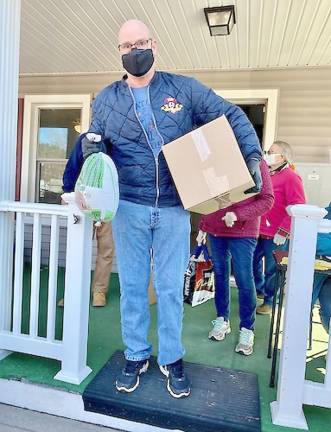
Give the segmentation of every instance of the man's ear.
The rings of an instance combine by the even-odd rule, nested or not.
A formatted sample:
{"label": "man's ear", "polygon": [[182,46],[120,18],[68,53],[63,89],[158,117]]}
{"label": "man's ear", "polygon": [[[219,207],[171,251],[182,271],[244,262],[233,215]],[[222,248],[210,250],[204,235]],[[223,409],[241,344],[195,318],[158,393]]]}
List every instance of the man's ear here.
{"label": "man's ear", "polygon": [[156,53],[157,49],[157,41],[154,39],[152,39],[151,48],[152,46],[153,53]]}

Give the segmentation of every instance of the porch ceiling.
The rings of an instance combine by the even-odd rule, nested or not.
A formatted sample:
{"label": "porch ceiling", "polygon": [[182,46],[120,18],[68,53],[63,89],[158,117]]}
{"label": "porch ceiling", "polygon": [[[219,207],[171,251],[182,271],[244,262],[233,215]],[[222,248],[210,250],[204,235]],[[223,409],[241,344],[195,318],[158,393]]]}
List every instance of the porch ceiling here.
{"label": "porch ceiling", "polygon": [[[119,27],[126,19],[133,18],[141,19],[149,25],[158,43],[158,65],[159,69],[187,71],[210,69],[230,70],[287,67],[325,66],[331,64],[331,0],[149,0],[22,0],[21,42],[20,73],[25,74],[78,73],[122,71],[120,59],[117,50],[117,32]],[[237,23],[228,37],[211,37],[204,16],[203,7],[235,4]]]}

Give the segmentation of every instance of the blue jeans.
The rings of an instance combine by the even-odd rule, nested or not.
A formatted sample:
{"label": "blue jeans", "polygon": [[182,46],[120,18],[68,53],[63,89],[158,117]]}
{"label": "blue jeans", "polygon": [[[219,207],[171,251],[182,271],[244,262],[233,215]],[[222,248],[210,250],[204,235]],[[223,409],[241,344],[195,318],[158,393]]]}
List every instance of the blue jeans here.
{"label": "blue jeans", "polygon": [[215,294],[215,304],[218,317],[223,317],[227,322],[230,314],[230,287],[229,283],[230,273],[230,262],[232,257],[233,270],[235,279],[239,292],[239,302],[240,328],[244,327],[253,331],[255,322],[256,300],[255,287],[253,277],[253,256],[257,240],[254,238],[249,238],[217,237],[209,235],[211,250],[214,267],[216,287]]}
{"label": "blue jeans", "polygon": [[264,296],[264,287],[265,279],[263,266],[263,262],[262,258],[258,260],[254,258],[253,261],[254,262],[253,266],[254,282],[255,282],[256,294],[260,294]]}
{"label": "blue jeans", "polygon": [[312,307],[316,302],[318,298],[320,305],[320,309],[319,311],[322,325],[328,334],[329,332],[329,325],[331,314],[331,277],[325,276],[321,274],[314,274],[314,281],[312,297]]}
{"label": "blue jeans", "polygon": [[121,200],[117,213],[112,223],[116,255],[121,291],[121,299],[120,303],[121,313],[122,337],[126,346],[125,355],[126,359],[137,361],[149,358],[152,351],[152,345],[147,340],[150,321],[150,316],[148,294],[148,288],[150,277],[151,249],[153,254],[153,265],[154,269],[153,280],[157,298],[158,328],[158,362],[162,365],[173,363],[184,356],[184,349],[181,342],[183,307],[183,280],[189,257],[190,214],[180,206],[165,208],[156,208],[137,204]]}
{"label": "blue jeans", "polygon": [[[275,291],[276,273],[276,263],[273,255],[273,251],[278,250],[286,250],[288,247],[288,240],[284,245],[278,246],[274,243],[272,239],[267,239],[259,238],[257,244],[256,249],[254,255],[253,265],[254,279],[256,288],[256,292],[264,294],[264,303],[270,305],[272,304]],[[263,267],[262,262],[263,256],[265,259],[264,274],[263,271]]]}

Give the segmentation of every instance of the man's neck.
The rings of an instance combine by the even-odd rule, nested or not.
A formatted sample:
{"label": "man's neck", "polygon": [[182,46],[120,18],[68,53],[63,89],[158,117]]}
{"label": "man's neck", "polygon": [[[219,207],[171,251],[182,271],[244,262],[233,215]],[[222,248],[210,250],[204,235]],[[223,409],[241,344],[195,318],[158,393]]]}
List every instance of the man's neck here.
{"label": "man's neck", "polygon": [[141,77],[138,77],[128,74],[127,83],[130,87],[136,88],[148,86],[151,81],[152,80],[155,73],[155,69],[151,68],[148,72],[148,73]]}

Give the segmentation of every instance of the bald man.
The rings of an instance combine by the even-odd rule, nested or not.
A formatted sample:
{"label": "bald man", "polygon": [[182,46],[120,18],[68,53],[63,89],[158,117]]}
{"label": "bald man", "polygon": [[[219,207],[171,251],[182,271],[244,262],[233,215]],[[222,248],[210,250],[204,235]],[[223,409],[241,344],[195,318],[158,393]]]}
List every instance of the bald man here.
{"label": "bald man", "polygon": [[[163,146],[198,127],[225,114],[233,129],[243,155],[259,190],[261,186],[259,167],[261,151],[258,139],[252,126],[240,108],[226,101],[193,78],[157,71],[155,67],[157,44],[146,25],[138,20],[131,20],[124,23],[119,32],[118,49],[126,74],[121,81],[114,82],[101,91],[93,105],[93,119],[89,132],[110,140],[112,144],[111,156],[119,172],[120,205],[116,216],[113,221],[113,232],[121,290],[121,312],[122,334],[125,350],[126,365],[116,381],[118,391],[131,392],[138,388],[140,375],[148,369],[152,347],[148,340],[150,317],[148,298],[148,288],[151,264],[151,252],[153,256],[154,284],[157,297],[158,327],[158,361],[161,372],[167,376],[167,388],[172,397],[179,398],[190,395],[190,384],[183,367],[184,348],[181,341],[183,308],[183,277],[189,258],[190,214],[183,207],[162,152]],[[83,147],[84,157],[99,150],[98,142],[85,140]]]}

